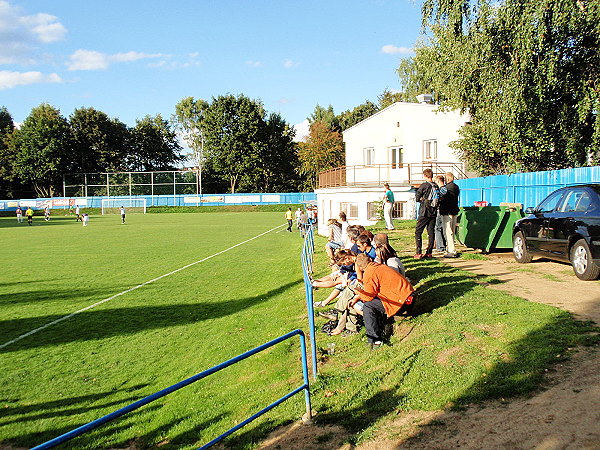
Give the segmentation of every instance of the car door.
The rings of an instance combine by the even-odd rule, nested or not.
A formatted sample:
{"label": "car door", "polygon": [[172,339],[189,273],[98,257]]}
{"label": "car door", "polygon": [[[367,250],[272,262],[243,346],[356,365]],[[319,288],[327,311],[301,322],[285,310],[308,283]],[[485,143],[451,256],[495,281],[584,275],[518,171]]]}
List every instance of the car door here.
{"label": "car door", "polygon": [[520,222],[522,230],[526,240],[528,249],[535,252],[546,252],[547,245],[545,245],[545,241],[547,241],[548,225],[547,223],[549,215],[555,212],[559,205],[563,196],[563,191],[559,190],[551,194],[545,199],[535,209],[531,215],[525,218]]}
{"label": "car door", "polygon": [[590,197],[583,188],[572,188],[565,191],[563,198],[556,211],[547,214],[546,219],[547,228],[546,233],[547,240],[540,243],[542,251],[549,253],[552,256],[567,259],[569,258],[569,236],[573,235],[577,230],[579,221],[579,217],[583,213],[577,209]]}

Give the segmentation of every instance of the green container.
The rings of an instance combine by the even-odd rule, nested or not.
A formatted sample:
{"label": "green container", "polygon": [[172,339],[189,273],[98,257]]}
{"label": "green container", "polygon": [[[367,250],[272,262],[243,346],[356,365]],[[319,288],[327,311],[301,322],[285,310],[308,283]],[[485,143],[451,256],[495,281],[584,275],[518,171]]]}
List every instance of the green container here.
{"label": "green container", "polygon": [[525,215],[520,207],[508,206],[486,206],[484,207],[467,207],[461,208],[457,218],[458,227],[457,236],[458,241],[470,248],[481,249],[487,253],[491,249],[512,248],[512,231],[514,223]]}

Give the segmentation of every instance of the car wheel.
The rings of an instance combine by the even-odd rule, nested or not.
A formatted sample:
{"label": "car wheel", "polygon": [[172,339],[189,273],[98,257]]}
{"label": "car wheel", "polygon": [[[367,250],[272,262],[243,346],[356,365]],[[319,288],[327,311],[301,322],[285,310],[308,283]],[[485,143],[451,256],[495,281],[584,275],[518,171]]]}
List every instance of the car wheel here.
{"label": "car wheel", "polygon": [[513,252],[515,260],[520,263],[528,263],[532,261],[533,257],[531,253],[527,250],[526,246],[526,242],[522,232],[518,231],[513,237]]}
{"label": "car wheel", "polygon": [[579,239],[572,248],[570,254],[571,258],[570,259],[576,276],[582,280],[596,280],[600,274],[600,267],[598,266],[592,261],[591,252],[587,243],[584,239]]}

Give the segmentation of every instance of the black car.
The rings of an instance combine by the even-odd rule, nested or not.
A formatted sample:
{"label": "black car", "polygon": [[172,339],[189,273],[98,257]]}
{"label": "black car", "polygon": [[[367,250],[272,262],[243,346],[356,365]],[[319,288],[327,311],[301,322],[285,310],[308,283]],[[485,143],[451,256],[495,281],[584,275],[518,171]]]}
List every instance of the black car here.
{"label": "black car", "polygon": [[583,280],[595,280],[600,274],[600,184],[587,184],[562,188],[553,192],[535,208],[526,208],[525,213],[529,215],[515,222],[513,233],[513,251],[516,261],[520,263],[530,263],[534,255],[571,263],[577,277]]}

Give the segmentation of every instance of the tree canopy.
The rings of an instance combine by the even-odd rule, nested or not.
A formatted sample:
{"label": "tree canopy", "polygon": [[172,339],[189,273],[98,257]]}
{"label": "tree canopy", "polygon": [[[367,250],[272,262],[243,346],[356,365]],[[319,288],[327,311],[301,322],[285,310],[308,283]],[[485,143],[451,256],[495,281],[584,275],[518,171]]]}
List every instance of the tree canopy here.
{"label": "tree canopy", "polygon": [[472,122],[461,130],[461,139],[454,144],[471,169],[484,175],[576,167],[599,161],[600,139],[600,122],[596,119],[600,106],[600,2],[581,0],[507,0],[500,2],[493,0],[426,0],[423,7],[423,21],[431,32],[431,41],[417,47],[415,57],[404,61],[398,70],[404,86],[428,88],[445,108],[458,108],[471,114]]}

